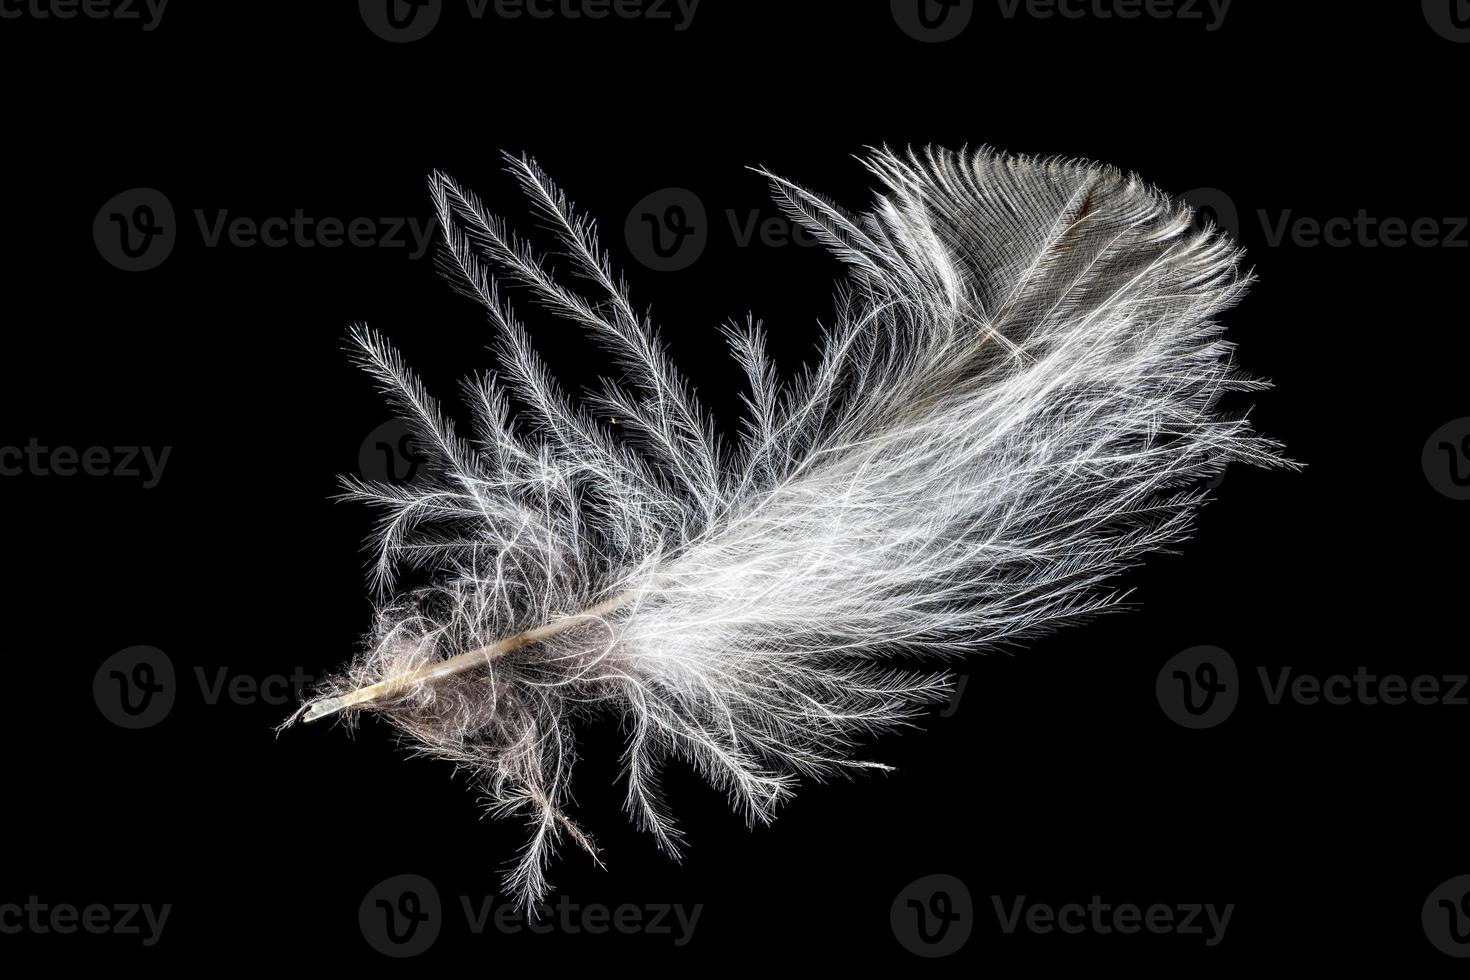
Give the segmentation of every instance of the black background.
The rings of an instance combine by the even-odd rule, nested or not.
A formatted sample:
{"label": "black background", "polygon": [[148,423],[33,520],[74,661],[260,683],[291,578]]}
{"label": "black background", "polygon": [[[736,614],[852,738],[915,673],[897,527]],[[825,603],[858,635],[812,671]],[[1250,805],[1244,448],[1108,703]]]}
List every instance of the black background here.
{"label": "black background", "polygon": [[[385,963],[359,929],[358,904],[385,877],[412,872],[432,880],[445,907],[438,942],[410,964],[443,970],[774,968],[791,961],[847,969],[962,970],[1107,963],[1209,970],[1249,965],[1459,967],[1426,939],[1419,910],[1436,885],[1470,870],[1464,842],[1465,707],[1268,704],[1256,671],[1462,673],[1464,504],[1435,491],[1420,463],[1426,439],[1465,408],[1464,246],[1340,247],[1268,240],[1277,222],[1351,217],[1451,219],[1467,213],[1459,111],[1470,48],[1439,36],[1419,6],[1236,2],[1218,31],[1188,20],[1007,19],[984,1],[959,39],[923,44],[900,30],[886,3],[704,2],[687,30],[648,20],[473,20],[453,1],[428,38],[398,45],[373,36],[353,4],[171,4],[154,31],[120,20],[0,19],[5,141],[5,344],[0,445],[173,447],[161,480],[25,474],[3,477],[8,760],[0,902],[172,904],[159,942],[122,935],[0,934],[0,954],[167,961],[180,967],[348,968]],[[691,942],[660,934],[472,933],[460,902],[491,897],[522,838],[518,824],[487,820],[446,764],[405,760],[383,728],[271,730],[292,708],[249,697],[209,701],[199,681],[327,672],[345,659],[370,620],[362,542],[372,518],[330,498],[388,412],[340,350],[347,326],[365,320],[392,337],[438,392],[489,363],[485,320],[406,247],[207,246],[195,216],[430,217],[424,176],[442,167],[529,228],[498,151],[530,152],[602,227],[640,302],[652,304],[675,358],[728,421],[738,384],[714,328],[753,310],[788,370],[808,357],[841,269],[818,248],[737,244],[726,214],[776,216],[751,165],[764,165],[860,208],[872,184],[854,157],[865,145],[937,143],[1103,159],[1207,204],[1230,199],[1259,284],[1227,321],[1244,367],[1278,387],[1237,405],[1288,446],[1303,473],[1228,471],[1191,542],[1128,576],[1136,607],[1010,653],[972,660],[957,711],[871,749],[896,772],[803,790],[773,826],[750,832],[696,776],[676,768],[669,789],[692,840],[686,864],[672,865],[620,815],[614,724],[587,730],[576,812],[605,848],[606,873],[570,850],[552,872],[559,894],[580,905],[703,904]],[[992,900],[1235,904],[1223,943],[1196,936],[1003,933]],[[1161,711],[1154,680],[1171,655],[1204,643],[1228,650],[1241,670],[1240,706],[1219,727],[1189,732]],[[668,186],[692,189],[708,209],[709,247],[683,272],[641,268],[622,233],[630,208]],[[912,955],[890,924],[890,904],[916,878],[953,874],[969,886],[973,934],[959,952],[935,961]],[[177,676],[168,717],[137,732],[113,725],[93,698],[93,676],[111,654],[139,644],[165,651]],[[92,223],[109,198],[135,187],[157,188],[175,209],[176,243],[156,269],[127,273],[106,262]],[[537,338],[573,387],[599,370],[572,329],[547,323]]]}

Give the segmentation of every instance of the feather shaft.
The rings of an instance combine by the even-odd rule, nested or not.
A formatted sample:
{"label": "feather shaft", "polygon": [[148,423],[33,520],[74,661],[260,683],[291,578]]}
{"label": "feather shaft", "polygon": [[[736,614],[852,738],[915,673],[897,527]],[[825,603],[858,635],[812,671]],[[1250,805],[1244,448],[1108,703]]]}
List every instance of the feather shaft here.
{"label": "feather shaft", "polygon": [[372,702],[399,696],[418,685],[433,684],[486,665],[496,658],[550,638],[595,618],[611,613],[632,599],[634,593],[624,593],[596,605],[581,613],[556,620],[485,646],[361,687],[342,695],[314,701],[303,714],[301,720],[310,723],[335,714],[350,707],[359,707]]}

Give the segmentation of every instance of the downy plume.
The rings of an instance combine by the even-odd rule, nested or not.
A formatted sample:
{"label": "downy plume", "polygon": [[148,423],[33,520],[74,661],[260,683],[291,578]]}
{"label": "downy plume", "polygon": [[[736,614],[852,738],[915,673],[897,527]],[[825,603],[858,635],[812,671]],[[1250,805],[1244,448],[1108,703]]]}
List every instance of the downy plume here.
{"label": "downy plume", "polygon": [[[728,326],[723,338],[749,379],[741,436],[727,446],[595,239],[594,229],[530,158],[505,158],[572,265],[565,276],[447,175],[430,180],[453,278],[488,311],[499,372],[464,383],[472,426],[458,431],[395,351],[375,332],[354,330],[355,351],[433,458],[432,478],[407,486],[347,480],[347,496],[381,507],[374,578],[383,600],[366,649],[297,716],[381,714],[424,752],[461,765],[497,811],[527,819],[530,837],[506,883],[527,903],[547,892],[546,863],[561,838],[597,851],[567,812],[579,720],[601,713],[621,721],[627,813],[676,859],[683,839],[658,783],[671,759],[693,765],[750,821],[768,821],[801,781],[874,764],[853,759],[856,742],[912,720],[948,689],[936,662],[1022,640],[1116,603],[1107,581],[1145,555],[1184,538],[1207,481],[1229,463],[1280,464],[1276,446],[1216,407],[1222,394],[1264,387],[1238,374],[1215,318],[1246,289],[1239,251],[1181,204],[1118,170],[1082,162],[1009,156],[991,151],[881,152],[866,161],[886,190],[861,217],[770,173],[778,203],[845,263],[849,274],[813,365],[784,383],[755,324]],[[622,376],[575,400],[547,373],[502,286],[579,325],[610,353]],[[394,576],[410,567],[431,585],[398,592]]]}

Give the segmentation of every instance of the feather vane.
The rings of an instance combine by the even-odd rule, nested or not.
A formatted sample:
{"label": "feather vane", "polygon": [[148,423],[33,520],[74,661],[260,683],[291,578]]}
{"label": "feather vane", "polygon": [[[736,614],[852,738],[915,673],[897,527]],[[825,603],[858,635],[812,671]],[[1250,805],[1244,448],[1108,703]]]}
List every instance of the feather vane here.
{"label": "feather vane", "polygon": [[[680,856],[684,837],[659,789],[659,773],[674,758],[695,766],[751,822],[768,822],[803,777],[818,779],[870,765],[853,756],[859,741],[913,720],[949,689],[937,661],[1024,640],[1118,602],[1108,582],[1143,556],[1184,538],[1208,480],[1229,463],[1280,464],[1276,445],[1217,408],[1221,395],[1263,386],[1239,374],[1216,319],[1248,286],[1236,247],[1138,178],[1085,162],[1008,156],[994,151],[883,152],[866,161],[886,189],[870,212],[856,216],[790,181],[767,173],[780,206],[844,262],[850,274],[814,365],[784,384],[755,322],[726,327],[722,336],[748,379],[742,432],[728,447],[597,242],[594,228],[530,158],[505,160],[571,263],[574,279],[558,279],[542,256],[447,175],[430,181],[453,280],[488,311],[499,372],[465,382],[473,433],[463,438],[395,351],[372,330],[354,330],[355,352],[435,459],[432,480],[408,487],[349,480],[345,494],[380,509],[374,577],[383,601],[366,648],[306,709],[381,714],[425,752],[464,766],[498,811],[523,815],[531,835],[507,882],[527,902],[547,892],[546,865],[560,838],[596,850],[568,813],[579,719],[608,713],[622,722],[627,813],[671,855]],[[501,284],[582,327],[615,360],[622,376],[581,401],[567,396],[541,361]],[[406,568],[428,573],[430,586],[399,591],[396,577]],[[375,686],[374,696],[352,704],[344,696]]]}

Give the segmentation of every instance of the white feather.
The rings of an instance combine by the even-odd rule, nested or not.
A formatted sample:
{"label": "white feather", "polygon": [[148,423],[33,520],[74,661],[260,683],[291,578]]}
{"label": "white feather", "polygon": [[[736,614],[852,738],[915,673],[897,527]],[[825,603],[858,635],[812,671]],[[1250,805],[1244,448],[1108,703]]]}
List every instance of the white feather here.
{"label": "white feather", "polygon": [[[852,766],[855,741],[908,720],[947,689],[943,674],[894,668],[918,656],[947,657],[1026,638],[1115,602],[1105,582],[1144,554],[1182,538],[1206,481],[1230,462],[1279,463],[1274,446],[1215,408],[1222,393],[1261,386],[1237,376],[1215,317],[1245,289],[1238,252],[1214,232],[1196,230],[1187,207],[1108,167],[980,152],[874,153],[868,165],[887,187],[873,212],[857,218],[787,181],[771,177],[781,205],[848,264],[852,277],[814,367],[782,386],[757,327],[729,328],[724,337],[750,379],[743,436],[728,450],[594,240],[594,230],[530,159],[506,159],[575,264],[576,287],[556,279],[535,252],[446,176],[431,181],[455,278],[489,310],[501,373],[469,383],[474,439],[463,442],[389,346],[365,328],[354,333],[360,355],[436,457],[435,480],[412,488],[351,482],[348,495],[384,507],[377,577],[386,595],[369,647],[321,695],[328,699],[558,621],[571,627],[463,673],[348,710],[380,712],[430,752],[466,766],[498,809],[524,812],[532,834],[509,883],[528,902],[546,892],[545,863],[563,832],[591,851],[591,843],[566,814],[578,719],[595,712],[619,717],[626,731],[627,811],[676,857],[682,839],[657,785],[670,757],[690,762],[752,821],[768,821],[802,776],[822,777]],[[624,374],[582,407],[557,388],[491,276],[491,272],[578,324],[612,353]],[[395,571],[405,565],[432,572],[432,586],[391,597]]]}

